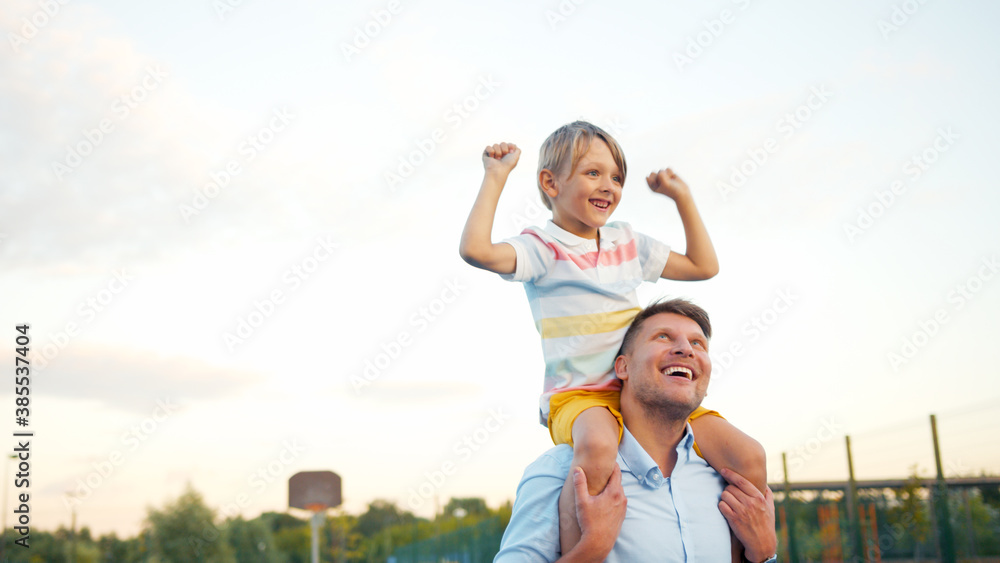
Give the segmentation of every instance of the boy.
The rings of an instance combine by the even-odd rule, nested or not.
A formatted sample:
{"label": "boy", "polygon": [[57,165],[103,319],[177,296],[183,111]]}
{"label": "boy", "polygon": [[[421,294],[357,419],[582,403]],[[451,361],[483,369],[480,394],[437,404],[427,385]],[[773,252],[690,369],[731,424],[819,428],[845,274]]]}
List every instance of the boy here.
{"label": "boy", "polygon": [[[555,444],[568,443],[574,447],[572,466],[583,468],[591,496],[603,490],[615,466],[622,425],[619,402],[620,381],[615,377],[613,364],[628,326],[640,309],[634,290],[642,281],[711,279],[719,270],[716,254],[687,185],[668,168],[650,174],[646,179],[650,189],[675,201],[685,230],[686,252],[682,256],[662,243],[633,231],[626,222],[606,223],[621,197],[627,165],[619,145],[608,133],[590,123],[579,121],[558,128],[542,145],[538,169],[538,184],[542,200],[554,215],[544,228],[527,228],[522,235],[493,244],[492,225],[500,193],[521,152],[514,144],[502,143],[486,148],[482,157],[486,174],[462,235],[460,254],[468,264],[500,274],[504,279],[523,282],[542,341],[546,367],[544,391],[540,401],[541,415]],[[700,408],[690,418],[701,454],[715,469],[730,468],[747,477],[762,491],[766,485],[764,456],[761,446],[713,412]],[[576,521],[573,483],[569,475],[559,500],[562,553],[567,553],[580,538],[580,529]]]}

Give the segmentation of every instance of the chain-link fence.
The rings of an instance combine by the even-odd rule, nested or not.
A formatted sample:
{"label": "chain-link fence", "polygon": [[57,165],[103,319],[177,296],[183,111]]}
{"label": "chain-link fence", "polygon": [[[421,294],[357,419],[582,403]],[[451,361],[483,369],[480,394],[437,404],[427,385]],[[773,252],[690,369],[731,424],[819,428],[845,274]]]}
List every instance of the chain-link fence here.
{"label": "chain-link fence", "polygon": [[[894,426],[854,436],[853,457],[851,441],[837,434],[835,421],[820,421],[813,428],[806,425],[803,445],[782,458],[782,467],[768,469],[773,477],[788,476],[789,467],[794,474],[821,474],[812,468],[843,463],[844,477],[828,481],[774,483],[780,561],[793,563],[850,561],[859,563],[894,562],[1000,563],[1000,477],[988,475],[998,443],[997,435],[981,431],[1000,423],[1000,406],[992,403],[944,415],[939,425],[932,420],[933,434],[922,420],[904,421]],[[390,560],[396,563],[469,563],[493,561],[508,519],[497,517],[395,549]],[[938,426],[947,451],[942,454],[938,445]],[[878,479],[878,473],[896,475]]]}
{"label": "chain-link fence", "polygon": [[460,528],[450,532],[397,548],[389,559],[388,563],[491,563],[499,548],[501,539],[507,523],[507,518],[494,517],[471,526]]}
{"label": "chain-link fence", "polygon": [[1000,562],[1000,483],[995,479],[982,479],[982,485],[976,486],[973,479],[949,487],[946,496],[948,507],[948,532],[938,514],[934,483],[914,479],[897,488],[859,489],[857,506],[852,517],[845,491],[798,489],[788,499],[780,492],[776,502],[780,560],[792,562],[812,562],[949,561],[947,554],[942,552],[942,533],[950,533],[954,560],[968,562]]}

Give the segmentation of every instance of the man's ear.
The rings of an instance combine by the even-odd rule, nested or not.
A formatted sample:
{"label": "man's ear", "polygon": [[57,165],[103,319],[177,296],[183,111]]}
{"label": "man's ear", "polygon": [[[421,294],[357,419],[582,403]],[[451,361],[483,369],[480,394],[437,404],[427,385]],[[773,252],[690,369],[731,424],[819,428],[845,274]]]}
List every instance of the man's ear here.
{"label": "man's ear", "polygon": [[558,195],[558,188],[556,184],[554,173],[548,169],[543,169],[539,172],[538,181],[544,193],[552,199]]}
{"label": "man's ear", "polygon": [[624,355],[619,355],[615,360],[614,366],[615,372],[618,378],[622,380],[628,380],[628,361]]}

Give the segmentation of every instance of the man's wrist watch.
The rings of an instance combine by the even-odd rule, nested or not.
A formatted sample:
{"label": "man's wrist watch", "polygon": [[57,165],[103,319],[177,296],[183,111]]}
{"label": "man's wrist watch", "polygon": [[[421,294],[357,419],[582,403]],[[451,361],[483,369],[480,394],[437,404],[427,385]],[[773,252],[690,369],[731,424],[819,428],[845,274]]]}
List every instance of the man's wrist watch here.
{"label": "man's wrist watch", "polygon": [[777,563],[777,557],[776,553],[772,555],[766,559],[762,561],[757,562],[748,560],[744,552],[743,559],[744,563]]}

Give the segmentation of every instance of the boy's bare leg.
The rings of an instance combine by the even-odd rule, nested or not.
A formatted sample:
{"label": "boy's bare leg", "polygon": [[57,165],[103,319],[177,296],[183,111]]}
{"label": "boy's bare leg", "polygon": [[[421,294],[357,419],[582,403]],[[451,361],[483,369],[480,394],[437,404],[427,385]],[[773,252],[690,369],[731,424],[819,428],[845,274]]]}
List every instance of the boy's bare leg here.
{"label": "boy's bare leg", "polygon": [[[766,487],[766,457],[762,446],[755,440],[738,429],[723,418],[708,413],[690,421],[699,450],[707,463],[717,470],[724,468],[731,469],[748,479],[763,493]],[[735,536],[731,534],[732,550],[732,562],[738,563],[742,561],[743,547]]]}
{"label": "boy's bare leg", "polygon": [[[619,437],[619,422],[606,407],[593,407],[584,411],[576,418],[572,430],[574,453],[571,467],[581,466],[586,477],[590,496],[596,495],[603,491],[610,477],[616,462]],[[575,510],[575,494],[571,471],[566,480],[559,499],[559,522],[561,549],[562,553],[567,553],[580,541],[581,533]]]}

